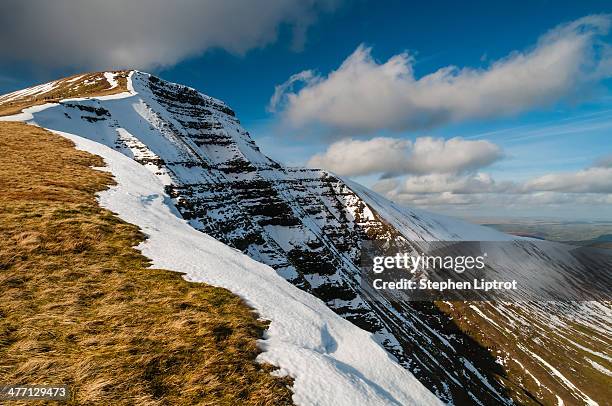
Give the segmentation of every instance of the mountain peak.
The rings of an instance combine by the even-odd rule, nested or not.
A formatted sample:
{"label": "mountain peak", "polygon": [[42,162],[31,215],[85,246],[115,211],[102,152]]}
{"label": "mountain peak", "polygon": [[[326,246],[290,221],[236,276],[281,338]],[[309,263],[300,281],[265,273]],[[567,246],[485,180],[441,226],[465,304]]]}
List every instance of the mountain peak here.
{"label": "mountain peak", "polygon": [[159,88],[163,87],[171,91],[187,102],[199,104],[197,100],[203,101],[207,104],[214,105],[219,110],[233,117],[235,113],[222,101],[213,97],[203,94],[196,89],[185,85],[167,81],[152,74],[134,69],[102,71],[75,74],[71,76],[26,88],[6,94],[0,96],[0,116],[4,116],[16,114],[26,108],[49,103],[58,103],[62,100],[77,98],[89,98],[114,95],[127,92],[135,93],[131,80],[136,76],[140,79],[146,79],[147,85]]}
{"label": "mountain peak", "polygon": [[[541,308],[535,305],[443,304],[397,300],[395,293],[370,292],[362,282],[361,251],[370,240],[381,240],[400,248],[399,252],[425,252],[424,241],[511,241],[514,237],[443,216],[398,206],[364,187],[321,170],[284,167],[263,154],[226,104],[187,86],[166,81],[144,72],[129,70],[76,75],[0,97],[0,112],[45,104],[5,119],[27,121],[65,135],[82,137],[127,156],[147,169],[164,194],[163,199],[187,224],[269,266],[289,282],[317,298],[342,317],[365,330],[420,381],[443,401],[456,404],[496,404],[531,403],[534,398],[552,405],[556,393],[571,394],[576,404],[588,398],[573,385],[565,387],[554,375],[538,369],[544,361],[566,372],[568,367],[591,379],[596,368],[577,360],[564,359],[564,366],[542,353],[540,341],[531,341],[531,333],[513,320],[525,320],[527,325],[548,326],[552,312],[558,320],[554,328],[543,327],[538,330],[548,347],[557,346],[553,353],[562,354],[572,342],[561,342],[556,330],[561,327],[569,340],[587,331],[594,336],[605,329],[592,321],[602,311],[584,307],[564,320],[566,309]],[[521,280],[531,281],[531,275],[541,275],[544,270],[570,276],[554,259],[563,254],[518,247],[507,254],[505,263],[513,263],[515,258],[529,258],[539,272],[520,267]],[[159,194],[133,190],[147,207]],[[489,337],[516,337],[513,341],[492,342]],[[598,343],[581,342],[583,347],[598,348]],[[552,389],[542,394],[541,387]],[[488,266],[495,267],[490,256]],[[531,372],[538,371],[536,381]]]}
{"label": "mountain peak", "polygon": [[94,72],[78,74],[67,77],[20,90],[0,96],[0,116],[15,114],[26,108],[47,103],[56,103],[64,99],[80,97],[95,97],[116,94],[128,91],[128,76],[134,71],[130,70],[117,70],[113,71],[108,71]]}
{"label": "mountain peak", "polygon": [[[77,134],[116,150],[138,162],[156,176],[176,212],[191,226],[269,266],[292,284],[320,299],[341,316],[371,333],[405,367],[416,365],[416,377],[450,401],[466,386],[485,403],[491,403],[498,395],[478,384],[478,376],[465,370],[460,361],[451,360],[445,365],[427,362],[426,350],[395,326],[415,325],[418,312],[408,309],[404,313],[413,319],[400,318],[389,321],[387,309],[363,294],[359,281],[359,258],[361,245],[367,238],[452,239],[454,226],[445,220],[441,223],[432,215],[398,211],[402,226],[396,227],[376,212],[376,206],[342,180],[322,170],[283,167],[263,154],[226,104],[186,86],[169,82],[143,72],[118,71],[75,76],[4,96],[0,103],[14,103],[13,107],[49,103],[26,112],[20,118],[62,133]],[[452,379],[445,379],[444,369],[454,371]],[[486,229],[476,227],[480,236]],[[433,333],[426,338],[435,342]],[[417,349],[407,351],[414,344]]]}

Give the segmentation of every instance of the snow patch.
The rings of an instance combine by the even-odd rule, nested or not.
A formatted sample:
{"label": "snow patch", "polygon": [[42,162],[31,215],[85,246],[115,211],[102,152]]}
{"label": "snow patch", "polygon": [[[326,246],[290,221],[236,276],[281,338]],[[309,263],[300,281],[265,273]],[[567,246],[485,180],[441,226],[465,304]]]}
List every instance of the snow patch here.
{"label": "snow patch", "polygon": [[118,86],[118,83],[115,77],[116,74],[112,72],[104,72],[104,76],[108,82],[110,86],[108,90],[112,89]]}

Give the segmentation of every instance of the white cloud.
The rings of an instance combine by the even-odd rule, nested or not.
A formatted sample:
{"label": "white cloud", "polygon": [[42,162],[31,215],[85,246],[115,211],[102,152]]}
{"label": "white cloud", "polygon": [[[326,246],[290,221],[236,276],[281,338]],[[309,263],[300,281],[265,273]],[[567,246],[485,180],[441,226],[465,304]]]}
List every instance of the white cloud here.
{"label": "white cloud", "polygon": [[318,13],[331,10],[336,6],[337,0],[263,0],[255,2],[235,0],[128,0],[5,0],[0,3],[0,52],[5,60],[22,60],[49,66],[74,66],[99,69],[126,67],[146,68],[172,65],[185,58],[199,54],[210,48],[221,48],[237,54],[242,54],[250,49],[264,46],[276,40],[278,28],[282,24],[289,24],[293,30],[293,45],[297,48],[303,45],[307,28],[315,20]]}
{"label": "white cloud", "polygon": [[387,193],[413,195],[448,193],[457,195],[468,194],[482,195],[487,194],[499,194],[534,195],[539,193],[550,192],[568,194],[605,194],[612,195],[612,168],[593,167],[573,172],[562,172],[548,174],[534,178],[522,183],[507,181],[498,182],[489,174],[480,172],[463,174],[451,173],[444,173],[410,176],[400,181],[395,178],[393,183],[386,179],[379,181],[380,185],[375,184],[374,188]]}
{"label": "white cloud", "polygon": [[[586,194],[547,192],[539,192],[527,194],[457,194],[449,192],[422,194],[398,193],[394,191],[384,194],[389,198],[403,205],[414,207],[421,207],[452,212],[456,209],[461,210],[470,210],[473,215],[485,210],[498,216],[510,215],[522,212],[529,212],[550,215],[554,214],[544,211],[548,208],[563,208],[567,211],[572,212],[574,218],[588,217],[592,215],[605,217],[610,215],[610,206],[612,202],[612,194]],[[587,213],[587,208],[599,207],[603,211],[596,213]]]}
{"label": "white cloud", "polygon": [[516,190],[516,185],[511,182],[497,182],[488,174],[479,172],[479,173],[465,175],[445,174],[435,174],[420,176],[413,176],[406,179],[401,188],[401,193],[416,194],[444,193],[461,194],[505,193],[510,193]]}
{"label": "white cloud", "polygon": [[331,144],[325,152],[314,156],[308,161],[308,166],[327,169],[341,175],[355,176],[382,173],[385,177],[403,174],[454,173],[469,171],[486,166],[502,157],[501,149],[491,142],[482,140],[470,141],[459,138],[446,139],[427,137],[419,137],[413,142],[407,140],[384,137],[378,137],[367,141],[345,139]]}
{"label": "white cloud", "polygon": [[553,191],[571,193],[612,193],[612,167],[594,167],[575,172],[557,173],[545,175],[528,181],[524,186],[527,191]]}
{"label": "white cloud", "polygon": [[303,82],[307,82],[313,79],[315,73],[311,70],[308,70],[292,75],[287,81],[280,85],[275,86],[275,90],[267,108],[268,112],[276,112],[276,108],[280,103],[283,96],[287,91],[291,89],[294,83]]}
{"label": "white cloud", "polygon": [[477,173],[455,174],[449,173],[412,176],[402,179],[383,179],[371,186],[376,191],[401,204],[441,209],[449,211],[459,208],[474,210],[487,209],[498,214],[500,206],[513,211],[526,211],[547,208],[563,208],[567,211],[579,211],[587,207],[603,207],[602,213],[609,213],[612,202],[612,168],[595,167],[573,172],[547,174],[521,183],[509,181],[497,181],[487,173]]}
{"label": "white cloud", "polygon": [[[492,63],[485,69],[458,68],[451,65],[419,78],[415,78],[413,70],[414,58],[407,53],[398,54],[381,64],[373,59],[370,48],[361,45],[334,71],[325,76],[313,76],[311,72],[294,75],[284,84],[277,87],[271,105],[272,110],[280,110],[284,119],[293,126],[324,125],[341,134],[371,132],[383,129],[392,130],[415,130],[457,121],[514,114],[533,108],[547,106],[565,98],[577,96],[602,78],[610,76],[612,68],[610,47],[601,39],[609,30],[610,15],[592,15],[557,27],[542,36],[532,49],[522,52],[514,52]],[[305,84],[298,92],[291,89],[300,79]]]}

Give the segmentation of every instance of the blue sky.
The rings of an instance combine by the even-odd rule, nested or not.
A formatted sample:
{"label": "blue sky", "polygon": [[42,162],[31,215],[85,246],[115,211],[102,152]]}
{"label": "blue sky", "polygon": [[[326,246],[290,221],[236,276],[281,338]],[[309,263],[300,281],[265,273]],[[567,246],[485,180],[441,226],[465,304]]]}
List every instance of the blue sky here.
{"label": "blue sky", "polygon": [[[610,41],[606,16],[596,24],[598,32],[587,38],[584,53],[597,67],[580,68],[584,77],[569,89],[552,82],[550,91],[534,92],[533,98],[543,97],[542,103],[512,95],[517,101],[480,115],[476,108],[492,105],[482,98],[504,99],[502,90],[490,91],[485,79],[480,100],[467,100],[464,104],[477,103],[473,109],[462,109],[462,97],[449,107],[448,100],[433,100],[437,86],[405,101],[401,93],[386,100],[387,92],[373,93],[381,102],[372,104],[377,109],[399,109],[389,113],[390,125],[384,124],[386,115],[363,118],[362,106],[348,101],[344,110],[333,116],[309,97],[334,99],[349,92],[329,79],[352,54],[366,49],[357,64],[368,87],[381,88],[375,70],[392,58],[405,54],[398,66],[409,69],[415,81],[449,66],[470,69],[470,78],[520,54],[527,56],[543,42],[542,48],[556,40],[542,38],[552,31],[580,39],[585,29],[582,25],[568,33],[559,27],[587,16],[611,14],[612,3],[605,1],[454,2],[352,1],[316,1],[296,5],[288,0],[255,7],[247,2],[238,5],[241,11],[209,10],[185,1],[185,15],[177,15],[176,24],[160,28],[159,38],[124,43],[122,53],[107,50],[117,40],[102,27],[94,37],[73,33],[77,40],[54,35],[55,29],[83,29],[58,20],[41,33],[56,39],[35,54],[6,43],[23,38],[21,47],[37,48],[39,40],[19,30],[19,15],[29,16],[27,6],[9,0],[1,8],[15,7],[11,14],[16,22],[0,21],[5,26],[0,49],[7,57],[0,61],[0,94],[84,70],[135,67],[155,73],[165,79],[189,85],[229,103],[265,153],[282,162],[295,165],[316,162],[354,178],[400,202],[455,215],[488,215],[546,216],[587,219],[612,219],[612,186],[605,179],[607,164],[588,170],[612,153],[612,97],[604,54]],[[457,146],[473,159],[443,168],[430,162],[417,167],[396,162],[397,170],[376,164],[355,169],[349,161],[360,161],[370,145],[383,154],[391,148],[401,149],[408,160],[418,161],[416,143],[420,137],[424,148],[451,148],[438,142],[460,137],[464,141]],[[81,7],[80,12],[70,0],[60,0],[83,20],[100,6],[111,17],[125,12],[114,1]],[[291,76],[308,70],[313,78],[297,82],[285,90],[275,112],[268,109],[276,87],[286,82]],[[147,29],[132,20],[115,19],[113,31],[136,37]],[[420,116],[409,109],[416,104],[431,116],[432,125],[417,123]],[[220,15],[207,24],[190,23],[190,14]],[[519,79],[507,88],[532,91],[540,82],[527,84]],[[341,115],[353,109],[363,123],[354,127]],[[332,157],[331,146],[347,145],[347,158]],[[497,81],[512,80],[513,70],[506,69],[494,74]],[[156,15],[143,16],[142,25],[155,23]],[[562,74],[557,63],[549,68],[551,76]],[[95,39],[108,35],[107,46]],[[589,188],[581,186],[584,178],[593,183]],[[419,90],[410,82],[406,92]],[[39,11],[46,21],[54,17]],[[430,190],[422,185],[441,184]],[[47,50],[54,53],[41,59]],[[453,74],[462,78],[460,69]]]}

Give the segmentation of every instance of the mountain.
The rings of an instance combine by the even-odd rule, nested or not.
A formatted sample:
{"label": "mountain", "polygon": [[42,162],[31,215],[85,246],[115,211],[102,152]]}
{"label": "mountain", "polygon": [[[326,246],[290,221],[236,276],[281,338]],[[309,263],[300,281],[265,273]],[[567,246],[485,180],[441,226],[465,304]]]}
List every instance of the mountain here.
{"label": "mountain", "polygon": [[[192,227],[270,267],[294,286],[320,299],[338,315],[370,333],[405,368],[442,401],[458,404],[556,404],[564,401],[571,404],[605,402],[609,393],[612,310],[609,302],[466,302],[446,301],[412,302],[371,292],[361,284],[360,254],[367,241],[380,240],[402,247],[421,248],[426,241],[514,241],[512,236],[443,216],[398,206],[364,187],[322,170],[286,167],[264,156],[227,104],[188,87],[164,81],[152,75],[136,71],[116,71],[80,75],[0,96],[0,114],[14,114],[4,119],[27,121],[48,129],[76,135],[107,146],[138,162],[161,182],[171,204]],[[571,259],[569,253],[556,246],[544,249],[518,246],[500,255],[506,262],[525,257],[548,276],[562,273],[562,280],[581,277],[551,258]],[[502,260],[495,269],[504,268]]]}

